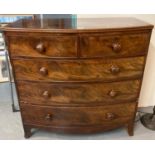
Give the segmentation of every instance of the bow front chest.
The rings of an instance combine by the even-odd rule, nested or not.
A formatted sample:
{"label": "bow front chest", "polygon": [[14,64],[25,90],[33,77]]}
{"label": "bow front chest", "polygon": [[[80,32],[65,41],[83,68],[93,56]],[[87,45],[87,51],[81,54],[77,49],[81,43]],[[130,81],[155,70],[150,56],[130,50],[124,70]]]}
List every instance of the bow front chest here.
{"label": "bow front chest", "polygon": [[23,19],[9,25],[3,29],[13,70],[18,96],[25,135],[26,138],[31,137],[31,128],[37,128],[60,132],[77,133],[89,133],[105,131],[120,127],[126,127],[129,135],[133,135],[134,122],[143,75],[149,44],[151,33],[153,26],[147,23],[131,18],[106,18],[94,19],[90,18],[88,19],[78,19],[74,22],[70,19]]}

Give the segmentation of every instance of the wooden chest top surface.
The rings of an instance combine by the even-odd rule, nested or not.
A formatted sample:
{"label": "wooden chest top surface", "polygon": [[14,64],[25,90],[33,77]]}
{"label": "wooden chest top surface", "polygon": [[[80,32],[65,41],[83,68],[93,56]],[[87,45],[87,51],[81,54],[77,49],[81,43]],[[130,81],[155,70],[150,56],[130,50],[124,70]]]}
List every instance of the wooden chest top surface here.
{"label": "wooden chest top surface", "polygon": [[10,24],[3,28],[4,31],[27,31],[32,32],[30,31],[58,32],[63,32],[67,33],[71,32],[75,33],[76,32],[81,32],[86,31],[90,32],[104,30],[114,30],[131,29],[135,29],[137,28],[142,29],[153,28],[153,25],[147,23],[138,19],[132,18],[126,18],[123,17],[119,18],[80,18],[74,19],[68,18],[64,18],[44,19],[22,19]]}

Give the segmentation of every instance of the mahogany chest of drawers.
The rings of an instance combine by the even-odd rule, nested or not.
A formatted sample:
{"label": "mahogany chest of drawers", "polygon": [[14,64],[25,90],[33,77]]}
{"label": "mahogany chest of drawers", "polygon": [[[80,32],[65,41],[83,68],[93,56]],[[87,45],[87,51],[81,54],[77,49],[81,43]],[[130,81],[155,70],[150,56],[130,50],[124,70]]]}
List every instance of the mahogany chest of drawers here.
{"label": "mahogany chest of drawers", "polygon": [[126,127],[130,136],[133,135],[134,122],[143,75],[149,44],[151,33],[153,26],[137,19],[129,18],[107,18],[103,19],[77,19],[76,23],[73,27],[71,20],[67,19],[34,19],[36,20],[23,19],[9,25],[3,29],[13,69],[16,86],[20,105],[22,120],[26,138],[31,137],[31,128],[37,128],[60,132],[77,133],[90,133],[109,130],[120,127]]}

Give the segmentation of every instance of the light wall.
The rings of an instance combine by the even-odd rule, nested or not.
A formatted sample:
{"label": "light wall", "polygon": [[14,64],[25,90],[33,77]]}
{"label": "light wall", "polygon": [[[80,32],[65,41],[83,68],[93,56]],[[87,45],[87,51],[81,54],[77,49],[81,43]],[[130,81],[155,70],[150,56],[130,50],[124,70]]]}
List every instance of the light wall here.
{"label": "light wall", "polygon": [[[153,30],[153,31],[150,44],[149,51],[146,64],[144,75],[141,92],[140,94],[139,103],[139,107],[144,107],[151,106],[155,105],[155,30]],[[77,18],[89,18],[93,17],[95,18],[112,17],[135,17],[139,19],[143,20],[152,24],[155,25],[155,14],[145,14],[141,15],[131,14],[124,14],[126,15],[120,14],[100,14],[79,14],[78,13]]]}

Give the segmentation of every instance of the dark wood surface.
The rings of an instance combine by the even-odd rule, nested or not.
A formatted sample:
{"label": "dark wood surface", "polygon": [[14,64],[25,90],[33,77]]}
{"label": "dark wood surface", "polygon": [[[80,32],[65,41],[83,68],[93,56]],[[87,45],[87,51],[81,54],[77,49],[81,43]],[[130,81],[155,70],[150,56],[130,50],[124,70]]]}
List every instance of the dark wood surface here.
{"label": "dark wood surface", "polygon": [[[12,57],[17,56],[23,56],[40,57],[76,57],[77,55],[77,36],[63,36],[51,36],[47,37],[43,36],[38,36],[32,35],[34,36],[10,36],[9,39],[10,45],[10,49]],[[19,45],[20,43],[20,47]]]}
{"label": "dark wood surface", "polygon": [[31,129],[36,128],[62,132],[75,133],[89,133],[110,130],[122,126],[126,127],[129,135],[133,136],[134,120],[138,103],[137,101],[139,96],[141,85],[149,44],[151,33],[153,26],[139,20],[131,18],[107,18],[105,19],[77,19],[76,23],[72,23],[71,19],[20,20],[3,28],[13,70],[21,111],[23,125],[26,139],[32,135]]}
{"label": "dark wood surface", "polygon": [[[10,52],[12,53],[10,53],[12,57],[20,57],[18,56],[27,57],[33,57],[38,58],[36,57],[55,58],[76,58],[78,54],[80,58],[93,58],[97,57],[110,58],[127,57],[144,55],[147,51],[149,40],[150,35],[147,31],[142,32],[138,32],[133,34],[115,33],[110,34],[110,32],[108,35],[103,33],[97,34],[99,33],[89,34],[85,34],[78,36],[78,34],[70,35],[53,35],[45,36],[41,34],[38,33],[34,34],[36,35],[27,33],[27,34],[16,36],[17,35],[12,35],[8,37]],[[79,49],[76,47],[79,46]]]}
{"label": "dark wood surface", "polygon": [[38,81],[42,81],[46,80],[47,82],[76,81],[119,81],[123,79],[130,79],[141,78],[143,71],[144,57],[136,57],[132,58],[113,59],[89,60],[80,60],[60,61],[55,61],[40,59],[16,59],[12,61],[15,69],[15,74],[17,75],[16,79],[19,80],[27,80]]}
{"label": "dark wood surface", "polygon": [[110,83],[96,83],[90,84],[92,83],[82,84],[66,84],[62,85],[62,84],[40,83],[27,82],[21,81],[16,83],[20,92],[20,100],[24,102],[26,104],[31,104],[32,100],[34,104],[47,105],[68,105],[72,106],[77,105],[104,105],[114,103],[114,104],[119,103],[131,101],[137,101],[140,83],[139,79],[134,81],[126,81]]}
{"label": "dark wood surface", "polygon": [[146,29],[152,29],[153,27],[153,25],[135,18],[126,18],[120,17],[122,18],[77,18],[77,19],[73,21],[69,19],[23,19],[18,21],[14,23],[12,23],[7,26],[3,28],[3,30],[9,32],[7,31],[34,32],[51,32],[56,33],[60,32],[63,33],[86,32],[93,32],[107,31],[126,31],[126,29],[136,30]]}
{"label": "dark wood surface", "polygon": [[141,55],[146,53],[150,35],[149,34],[145,32],[145,33],[124,34],[116,35],[108,35],[106,36],[105,34],[95,35],[96,34],[90,35],[82,35],[81,38],[81,50],[82,48],[81,55],[83,57],[119,57],[130,56]]}
{"label": "dark wood surface", "polygon": [[85,107],[58,107],[44,106],[26,105],[22,105],[21,108],[23,117],[25,124],[33,124],[44,125],[49,126],[47,125],[62,126],[78,126],[97,125],[101,125],[105,123],[108,125],[114,124],[118,122],[129,122],[134,115],[134,112],[136,104],[132,103],[128,103],[124,104],[120,104],[111,106]]}

